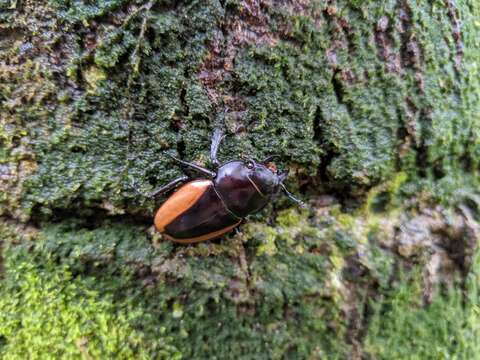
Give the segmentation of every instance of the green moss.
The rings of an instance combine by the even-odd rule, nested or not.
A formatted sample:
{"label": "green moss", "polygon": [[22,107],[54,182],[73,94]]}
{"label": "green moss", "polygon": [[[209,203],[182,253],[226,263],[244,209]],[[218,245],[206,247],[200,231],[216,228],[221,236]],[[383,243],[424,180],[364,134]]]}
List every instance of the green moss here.
{"label": "green moss", "polygon": [[109,13],[117,10],[123,5],[127,4],[129,1],[121,0],[105,0],[97,1],[94,3],[73,3],[69,0],[50,0],[49,2],[58,13],[58,16],[62,19],[73,22],[74,21],[78,22],[86,26],[88,26],[90,20],[109,14]]}
{"label": "green moss", "polygon": [[164,329],[159,331],[159,336],[154,342],[150,342],[143,333],[135,329],[132,324],[139,321],[143,315],[140,310],[125,304],[114,303],[111,295],[97,288],[94,277],[73,276],[68,266],[58,266],[47,260],[40,265],[33,264],[26,257],[18,258],[14,255],[8,255],[0,291],[0,355],[5,359],[14,359],[27,357],[33,359],[76,358],[98,358],[113,357],[121,359],[128,359],[132,358],[147,359],[154,353],[156,358],[178,359],[182,356],[171,344],[171,339],[163,335]]}
{"label": "green moss", "polygon": [[[332,5],[327,12],[307,13],[316,15],[294,17],[288,35],[294,42],[280,40],[276,47],[258,47],[242,54],[241,60],[236,62],[235,74],[239,77],[242,91],[249,102],[249,118],[252,122],[268,112],[268,130],[259,125],[257,133],[274,132],[279,126],[284,129],[276,144],[256,142],[256,146],[278,148],[298,161],[316,168],[327,152],[331,155],[326,165],[327,177],[335,188],[358,186],[369,186],[392,177],[399,165],[413,179],[419,175],[433,178],[453,175],[464,170],[465,163],[456,161],[459,157],[468,158],[476,152],[477,137],[470,130],[480,103],[463,91],[461,96],[456,88],[458,81],[465,82],[478,89],[478,76],[475,80],[469,71],[455,71],[452,64],[457,52],[451,30],[452,24],[447,11],[429,3],[408,2],[403,4],[364,2],[357,4],[344,4],[340,2]],[[478,13],[478,8],[467,10],[468,4],[458,3],[459,12],[465,16],[469,33],[478,30],[474,24],[472,14]],[[472,38],[465,41],[470,56],[463,57],[463,69],[474,67],[473,52],[479,57]],[[317,136],[312,144],[302,137],[302,131],[315,129]],[[285,13],[278,9],[273,19],[285,19]],[[468,126],[462,112],[468,112]],[[385,29],[380,31],[382,15]],[[299,122],[303,125],[301,129],[295,128]],[[389,59],[382,58],[386,52]],[[461,97],[468,103],[457,100]]]}
{"label": "green moss", "polygon": [[[130,351],[137,354],[176,354],[179,348],[184,358],[239,357],[263,359],[323,357],[345,359],[355,350],[348,341],[358,322],[366,322],[364,351],[377,358],[403,358],[409,354],[446,354],[453,349],[453,341],[463,341],[465,346],[454,351],[469,355],[476,345],[467,339],[471,331],[475,332],[477,299],[476,291],[478,260],[474,263],[468,282],[468,307],[462,309],[462,291],[453,287],[445,298],[438,294],[429,308],[422,305],[423,277],[417,272],[406,272],[398,280],[395,270],[399,265],[398,259],[385,245],[394,238],[393,228],[400,226],[393,213],[383,214],[375,213],[373,219],[349,216],[355,221],[338,221],[339,210],[324,211],[321,216],[290,209],[279,213],[272,225],[252,221],[242,226],[240,233],[220,241],[185,247],[159,241],[154,247],[145,233],[146,227],[125,219],[63,221],[55,225],[45,225],[40,232],[27,237],[9,226],[2,228],[4,243],[18,245],[5,253],[6,266],[1,304],[11,312],[29,318],[31,312],[59,311],[63,316],[41,321],[62,331],[62,319],[78,318],[78,334],[83,339],[83,318],[89,318],[84,329],[97,329],[96,316],[104,316],[115,327],[130,334],[127,342],[119,343],[114,339],[105,346],[102,327],[92,333],[92,341],[85,342],[92,354],[108,351]],[[28,340],[22,331],[8,323],[8,331],[4,329],[4,353],[13,352],[9,344]],[[30,351],[42,351],[45,345],[54,348],[61,345],[55,338],[44,340],[40,332],[38,342],[30,343]],[[76,302],[90,296],[93,310],[77,315]],[[364,318],[344,309],[358,309],[359,314],[368,313],[373,308],[373,318]],[[37,294],[43,294],[31,304],[19,294]],[[80,351],[77,342],[68,340],[73,353]],[[52,303],[41,296],[58,299]],[[443,323],[437,327],[441,313]]]}
{"label": "green moss", "polygon": [[422,301],[423,286],[419,269],[409,275],[404,274],[391,290],[387,292],[381,302],[373,304],[375,312],[369,326],[369,330],[365,342],[365,349],[369,356],[379,359],[478,359],[480,348],[477,340],[480,335],[479,296],[478,282],[479,278],[478,272],[480,264],[478,255],[473,270],[467,278],[465,294],[458,288],[449,288],[443,296],[437,296],[428,306],[423,306]]}
{"label": "green moss", "polygon": [[[252,7],[241,1],[152,1],[149,9],[144,1],[109,0],[92,2],[54,0],[46,2],[12,2],[0,16],[5,34],[0,38],[0,185],[0,214],[20,221],[34,220],[41,227],[25,237],[25,229],[2,231],[2,243],[30,249],[18,258],[12,250],[2,254],[8,264],[2,284],[2,305],[31,325],[33,310],[44,317],[42,322],[59,331],[49,340],[36,328],[21,328],[10,319],[0,346],[4,354],[24,351],[31,338],[30,349],[59,348],[62,322],[78,319],[68,350],[78,355],[86,348],[93,356],[122,351],[153,357],[165,353],[175,357],[179,348],[184,358],[345,358],[357,352],[370,297],[384,293],[381,312],[376,312],[365,343],[372,355],[382,358],[391,346],[403,357],[401,346],[415,351],[408,338],[409,330],[420,332],[418,354],[454,351],[443,331],[435,341],[434,317],[443,311],[456,339],[467,344],[458,350],[459,358],[475,348],[458,324],[469,330],[476,316],[461,311],[457,292],[410,313],[407,305],[419,304],[418,279],[389,291],[399,260],[395,253],[395,231],[402,225],[400,214],[405,199],[415,199],[412,208],[441,203],[450,208],[459,202],[478,209],[479,101],[479,4],[461,0],[455,4],[461,23],[460,45],[448,2],[384,1],[283,2],[272,7],[264,3],[252,17]],[[181,174],[165,153],[206,164],[211,132],[224,110],[228,136],[220,152],[221,159],[279,154],[285,167],[292,169],[288,187],[304,191],[315,206],[318,195],[327,193],[343,204],[301,212],[271,207],[241,229],[241,233],[218,242],[182,247],[149,239],[145,233],[157,201],[141,195]],[[121,334],[131,333],[131,340],[123,343],[105,337],[102,317]],[[80,313],[78,298],[88,299],[86,313]],[[53,310],[63,314],[57,320],[46,317]],[[424,333],[415,322],[414,314],[423,320]],[[19,296],[23,293],[38,296],[34,300]],[[92,340],[81,340],[85,331]],[[47,295],[58,302],[43,301]]]}
{"label": "green moss", "polygon": [[[306,217],[290,211],[279,216],[291,225],[277,228],[251,223],[241,235],[218,243],[204,244],[194,247],[174,247],[168,242],[152,248],[144,234],[144,228],[128,222],[107,221],[94,228],[84,227],[89,222],[71,221],[45,227],[32,241],[20,238],[15,252],[6,252],[7,268],[2,297],[11,313],[20,314],[25,306],[32,308],[23,314],[26,319],[34,312],[58,311],[63,314],[49,323],[46,316],[41,322],[56,328],[60,335],[64,330],[62,317],[78,319],[78,336],[82,338],[83,330],[96,336],[88,342],[92,354],[105,354],[103,328],[97,330],[96,319],[92,314],[103,316],[121,331],[131,331],[132,344],[119,349],[115,338],[108,345],[112,352],[122,350],[145,354],[180,349],[184,358],[228,357],[232,354],[255,359],[291,357],[326,356],[343,359],[349,347],[344,341],[346,325],[340,310],[344,301],[335,281],[341,271],[341,264],[330,263],[328,255],[313,251],[325,240],[306,221]],[[276,253],[260,253],[265,231],[275,234]],[[62,346],[57,337],[45,342],[40,332],[36,343],[30,346],[31,351],[42,351],[43,346]],[[77,316],[76,302],[85,297],[84,291],[91,295],[92,308]],[[4,335],[8,344],[13,343],[12,336],[22,342],[28,339],[17,335],[20,330],[9,325]],[[45,294],[32,304],[19,301],[21,294]],[[46,302],[45,297],[59,298],[57,303]],[[78,351],[73,340],[72,352]],[[19,353],[25,352],[25,348],[17,347]],[[25,269],[27,258],[32,263]],[[247,246],[242,245],[242,240],[248,240]]]}
{"label": "green moss", "polygon": [[[232,28],[227,36],[221,35],[222,23],[235,20],[244,9],[239,2],[191,2],[176,6],[170,1],[153,2],[151,8],[135,1],[111,0],[91,4],[51,1],[39,7],[25,7],[23,16],[14,17],[7,27],[17,34],[6,37],[1,56],[12,61],[9,71],[1,75],[2,112],[11,115],[0,126],[1,163],[15,168],[20,161],[19,150],[40,165],[34,176],[22,173],[21,194],[3,199],[4,211],[23,217],[48,216],[56,209],[106,209],[112,213],[144,211],[153,207],[152,203],[133,191],[134,186],[144,193],[178,175],[179,171],[161,154],[168,151],[192,160],[206,162],[212,125],[217,121],[219,101],[229,108],[227,126],[231,133],[243,127],[249,130],[229,137],[221,151],[222,159],[244,155],[260,157],[275,152],[301,175],[321,179],[321,186],[309,186],[308,192],[332,191],[356,196],[385,181],[390,181],[398,174],[405,174],[407,190],[419,191],[434,186],[447,197],[465,173],[475,170],[479,140],[475,130],[480,101],[477,95],[479,86],[475,60],[478,56],[478,27],[474,20],[480,9],[461,0],[457,5],[462,24],[463,55],[458,53],[458,42],[453,32],[452,18],[445,4],[408,2],[335,2],[325,9],[322,3],[313,2],[295,13],[287,4],[261,8],[263,46],[246,42],[236,50],[235,62],[231,66],[221,46],[230,47],[244,35]],[[12,179],[6,186],[10,190],[20,185]],[[49,53],[61,53],[64,60],[48,57]],[[455,68],[458,55],[462,57],[461,69]],[[40,46],[31,51],[32,40]],[[203,79],[206,71],[214,80]],[[33,24],[42,20],[41,30]],[[241,16],[246,26],[250,20]],[[19,139],[29,146],[22,148]]]}
{"label": "green moss", "polygon": [[371,212],[383,212],[394,209],[399,207],[398,199],[401,199],[400,191],[407,180],[407,175],[404,173],[398,173],[391,180],[373,188],[369,192],[365,201],[364,210],[366,213]]}

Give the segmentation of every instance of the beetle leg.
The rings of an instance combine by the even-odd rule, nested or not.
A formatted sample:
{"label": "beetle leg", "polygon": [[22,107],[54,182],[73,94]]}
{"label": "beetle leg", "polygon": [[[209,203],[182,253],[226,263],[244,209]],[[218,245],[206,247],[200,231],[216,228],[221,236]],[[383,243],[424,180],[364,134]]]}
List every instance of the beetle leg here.
{"label": "beetle leg", "polygon": [[305,208],[307,207],[305,203],[302,201],[293,196],[287,189],[283,183],[280,183],[280,185],[287,197],[289,198],[298,204],[301,208]]}
{"label": "beetle leg", "polygon": [[188,176],[185,175],[181,177],[171,181],[165,185],[155,190],[149,194],[149,197],[154,197],[171,190],[179,184],[188,180],[190,180]]}
{"label": "beetle leg", "polygon": [[199,166],[195,164],[184,161],[177,158],[171,155],[169,155],[172,159],[176,161],[185,166],[187,166],[200,172],[206,175],[211,178],[214,178],[216,175],[216,173],[203,167]]}
{"label": "beetle leg", "polygon": [[220,128],[216,128],[214,131],[211,144],[210,158],[212,163],[217,166],[221,164],[220,163],[217,157],[218,150],[221,142],[225,136],[223,130]]}

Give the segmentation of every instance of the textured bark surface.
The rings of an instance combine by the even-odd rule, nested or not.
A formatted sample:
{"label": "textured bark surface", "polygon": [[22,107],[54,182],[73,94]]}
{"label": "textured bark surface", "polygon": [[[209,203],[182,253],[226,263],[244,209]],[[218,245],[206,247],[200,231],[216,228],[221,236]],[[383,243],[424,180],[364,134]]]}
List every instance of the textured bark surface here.
{"label": "textured bark surface", "polygon": [[[317,1],[313,0],[138,1],[132,0],[71,1],[0,0],[0,353],[5,359],[48,354],[89,358],[96,357],[287,359],[354,358],[478,358],[480,332],[477,245],[480,202],[477,191],[480,154],[480,79],[477,66],[480,58],[480,5],[474,0]],[[213,127],[224,122],[228,134],[220,153],[221,159],[243,156],[281,155],[280,166],[291,170],[287,185],[310,204],[307,210],[294,209],[285,198],[271,206],[223,240],[186,247],[165,243],[149,230],[154,212],[162,200],[141,195],[182,174],[166,153],[208,166],[208,150]]]}

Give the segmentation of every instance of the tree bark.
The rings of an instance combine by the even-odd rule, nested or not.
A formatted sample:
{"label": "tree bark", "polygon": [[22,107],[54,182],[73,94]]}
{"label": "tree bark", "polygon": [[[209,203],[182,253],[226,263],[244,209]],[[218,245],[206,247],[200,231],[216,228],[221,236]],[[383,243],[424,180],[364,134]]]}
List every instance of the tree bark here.
{"label": "tree bark", "polygon": [[[106,357],[291,359],[342,358],[401,358],[415,353],[420,359],[448,354],[469,358],[477,356],[478,315],[472,309],[479,304],[474,283],[477,275],[478,195],[480,80],[478,74],[480,5],[473,1],[369,1],[265,0],[183,1],[149,0],[67,1],[0,0],[0,271],[3,275],[0,308],[0,355],[25,357],[33,337],[35,354],[67,348],[71,356]],[[261,158],[278,153],[277,167],[290,170],[287,186],[309,204],[301,211],[283,198],[241,227],[239,232],[221,240],[188,247],[171,245],[149,230],[154,211],[165,198],[153,199],[143,195],[183,174],[167,154],[207,166],[211,134],[219,126],[227,132],[219,154],[222,161],[243,157]],[[53,310],[80,323],[72,338],[45,334],[6,320],[17,316],[26,322]],[[37,303],[21,302],[26,293],[49,294],[50,287],[65,289],[51,296],[66,299],[57,309],[41,296]],[[68,332],[72,327],[45,317],[42,323],[55,334]],[[100,313],[122,338],[116,343],[101,323],[93,314]],[[73,304],[86,294],[93,312],[79,313]],[[452,291],[440,293],[444,285]]]}

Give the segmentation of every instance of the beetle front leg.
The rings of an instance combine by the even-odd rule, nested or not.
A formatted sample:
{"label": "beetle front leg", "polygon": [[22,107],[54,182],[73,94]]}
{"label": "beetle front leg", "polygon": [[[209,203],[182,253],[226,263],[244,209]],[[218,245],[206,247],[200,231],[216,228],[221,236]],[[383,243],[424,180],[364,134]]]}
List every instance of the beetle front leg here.
{"label": "beetle front leg", "polygon": [[183,165],[191,168],[197,171],[202,173],[207,176],[211,178],[215,178],[216,177],[216,173],[212,171],[198,165],[184,161],[173,156],[168,154],[172,159]]}
{"label": "beetle front leg", "polygon": [[154,197],[171,190],[177,186],[177,185],[186,181],[189,180],[189,177],[185,175],[181,177],[171,181],[165,185],[155,190],[149,194],[149,197]]}

